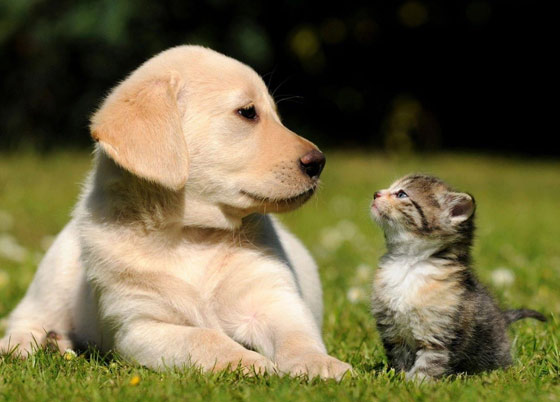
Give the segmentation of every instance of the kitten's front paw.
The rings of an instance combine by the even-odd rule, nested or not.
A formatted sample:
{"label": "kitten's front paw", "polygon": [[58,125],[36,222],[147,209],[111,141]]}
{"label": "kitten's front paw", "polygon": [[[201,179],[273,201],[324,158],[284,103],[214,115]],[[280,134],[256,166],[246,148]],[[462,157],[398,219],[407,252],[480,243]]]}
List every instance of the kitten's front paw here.
{"label": "kitten's front paw", "polygon": [[311,352],[290,360],[279,365],[280,372],[292,376],[306,375],[310,378],[319,377],[322,379],[334,379],[339,382],[347,372],[352,372],[352,366],[335,358],[322,353]]}
{"label": "kitten's front paw", "polygon": [[420,371],[411,370],[411,371],[406,372],[405,376],[406,380],[411,381],[418,383],[426,383],[431,382],[435,380],[435,378],[424,372]]}

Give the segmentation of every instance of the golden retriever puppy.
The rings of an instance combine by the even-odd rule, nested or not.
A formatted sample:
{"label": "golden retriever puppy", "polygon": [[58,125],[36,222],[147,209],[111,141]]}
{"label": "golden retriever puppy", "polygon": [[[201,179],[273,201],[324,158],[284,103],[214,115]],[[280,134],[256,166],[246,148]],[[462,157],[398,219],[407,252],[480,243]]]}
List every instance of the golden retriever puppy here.
{"label": "golden retriever puppy", "polygon": [[197,366],[209,371],[240,367],[247,371],[271,371],[339,379],[352,367],[326,354],[321,335],[322,297],[316,264],[301,243],[267,213],[293,210],[313,195],[326,159],[316,146],[283,127],[264,82],[252,69],[239,62],[208,49],[195,46],[180,46],[163,52],[143,64],[111,92],[91,119],[91,136],[96,140],[95,163],[69,224],[63,229],[43,260],[25,297],[9,317],[6,335],[0,342],[0,350],[25,356],[38,346],[54,341],[63,352],[66,348],[95,345],[103,351],[114,350],[128,359],[151,368]]}

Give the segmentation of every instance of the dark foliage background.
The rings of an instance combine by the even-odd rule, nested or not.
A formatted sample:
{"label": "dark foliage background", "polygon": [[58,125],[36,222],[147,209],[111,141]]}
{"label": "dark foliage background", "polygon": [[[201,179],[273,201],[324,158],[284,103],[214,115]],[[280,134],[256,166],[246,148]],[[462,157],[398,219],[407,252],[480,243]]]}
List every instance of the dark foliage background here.
{"label": "dark foliage background", "polygon": [[550,13],[540,2],[515,0],[494,2],[483,0],[436,1],[430,0],[317,2],[295,0],[262,2],[217,0],[200,1],[92,0],[0,0],[1,89],[0,106],[0,149],[9,150],[31,147],[46,151],[55,147],[87,147],[91,142],[87,130],[88,118],[109,89],[147,58],[171,46],[187,43],[204,44],[249,64],[262,74],[280,103],[279,108],[287,126],[325,147],[370,147],[399,151],[449,149],[463,149],[534,154],[559,154],[553,145],[553,131],[546,121],[552,78],[551,58],[558,48],[548,43],[546,16]]}

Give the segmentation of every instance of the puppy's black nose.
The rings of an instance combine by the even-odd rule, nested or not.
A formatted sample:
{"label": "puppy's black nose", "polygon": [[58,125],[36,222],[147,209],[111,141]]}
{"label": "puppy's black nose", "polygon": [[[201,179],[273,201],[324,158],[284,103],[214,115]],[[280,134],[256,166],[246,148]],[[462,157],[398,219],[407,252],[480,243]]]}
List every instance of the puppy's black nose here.
{"label": "puppy's black nose", "polygon": [[326,159],[323,153],[317,150],[312,150],[300,158],[300,166],[303,172],[311,178],[314,179],[318,179],[323,169],[326,162]]}

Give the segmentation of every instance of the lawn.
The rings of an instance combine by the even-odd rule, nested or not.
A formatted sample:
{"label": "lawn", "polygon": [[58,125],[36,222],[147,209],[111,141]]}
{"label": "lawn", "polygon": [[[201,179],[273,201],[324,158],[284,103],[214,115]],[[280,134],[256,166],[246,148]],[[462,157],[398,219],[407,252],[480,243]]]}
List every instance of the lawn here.
{"label": "lawn", "polygon": [[[94,351],[86,355],[64,357],[44,351],[23,362],[0,357],[0,400],[196,400],[451,400],[560,400],[560,161],[544,161],[485,156],[450,154],[427,156],[389,157],[381,154],[327,152],[328,160],[320,192],[304,208],[280,217],[307,245],[319,263],[324,291],[325,312],[324,337],[329,353],[352,364],[355,372],[353,377],[347,377],[341,382],[282,378],[275,376],[247,378],[238,373],[202,374],[194,370],[157,373],[127,364],[116,356],[99,356]],[[472,193],[477,201],[477,236],[474,255],[479,275],[505,307],[527,306],[546,313],[550,320],[546,324],[528,320],[515,323],[509,331],[513,342],[514,364],[512,368],[470,377],[455,377],[429,384],[409,384],[399,375],[387,370],[385,356],[368,307],[370,283],[378,259],[384,251],[382,232],[368,219],[369,204],[374,190],[386,187],[396,178],[413,170],[436,174],[462,190]],[[65,152],[42,156],[30,154],[0,154],[0,317],[6,316],[21,298],[33,276],[37,263],[56,234],[67,221],[90,163],[89,154]]]}

